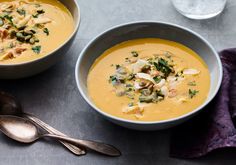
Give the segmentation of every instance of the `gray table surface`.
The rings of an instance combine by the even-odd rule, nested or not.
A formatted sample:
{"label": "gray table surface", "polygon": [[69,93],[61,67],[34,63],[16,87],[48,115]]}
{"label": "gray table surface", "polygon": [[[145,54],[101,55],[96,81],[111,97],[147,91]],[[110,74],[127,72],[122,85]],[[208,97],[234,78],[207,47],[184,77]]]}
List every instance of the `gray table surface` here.
{"label": "gray table surface", "polygon": [[75,81],[74,72],[76,61],[83,47],[95,36],[101,32],[115,25],[132,21],[145,20],[149,20],[162,21],[174,23],[187,27],[197,32],[211,42],[218,51],[224,48],[232,47],[236,46],[236,1],[229,0],[223,14],[213,19],[201,21],[196,21],[190,20],[182,16],[174,10],[169,0],[85,0],[78,0],[81,10],[82,20],[80,28],[75,41],[64,60],[45,72],[30,78],[12,81],[0,81],[0,89],[10,92],[19,98],[23,105],[26,112],[33,113],[46,122],[65,133],[74,137],[97,140],[107,142],[119,147],[123,155],[118,158],[110,158],[92,153],[88,153],[86,156],[78,157],[70,153],[58,143],[50,141],[41,140],[36,143],[29,145],[23,145],[11,140],[0,134],[0,164],[5,165],[64,165],[83,164],[87,165],[94,164],[98,165],[111,164],[119,164],[126,165],[131,164],[142,165],[163,164],[167,165],[172,164],[212,164],[216,165],[221,164],[235,164],[236,160],[236,149],[227,149],[214,152],[205,157],[192,160],[175,159],[169,157],[169,136],[170,130],[150,132],[142,132],[130,130],[117,126],[105,120],[98,114],[91,109],[81,97],[77,89]]}

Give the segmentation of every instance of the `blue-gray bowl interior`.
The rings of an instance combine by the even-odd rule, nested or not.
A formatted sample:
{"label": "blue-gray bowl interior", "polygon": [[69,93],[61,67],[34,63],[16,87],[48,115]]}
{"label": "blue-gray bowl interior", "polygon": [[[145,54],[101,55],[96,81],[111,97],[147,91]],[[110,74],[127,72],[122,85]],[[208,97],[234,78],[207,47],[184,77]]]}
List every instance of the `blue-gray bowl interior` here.
{"label": "blue-gray bowl interior", "polygon": [[218,90],[221,83],[222,75],[222,66],[219,58],[217,53],[209,43],[196,33],[192,31],[179,26],[165,23],[149,22],[137,22],[135,23],[127,24],[113,28],[109,30],[94,38],[84,49],[81,53],[77,64],[77,68],[76,72],[79,89],[83,97],[93,105],[93,107],[97,107],[93,103],[88,94],[87,87],[87,78],[89,70],[95,59],[99,57],[104,51],[115,45],[124,41],[141,38],[158,38],[165,39],[177,42],[182,44],[188,47],[196,52],[206,63],[210,72],[211,82],[209,94],[207,99],[204,104],[206,104],[214,97]]}

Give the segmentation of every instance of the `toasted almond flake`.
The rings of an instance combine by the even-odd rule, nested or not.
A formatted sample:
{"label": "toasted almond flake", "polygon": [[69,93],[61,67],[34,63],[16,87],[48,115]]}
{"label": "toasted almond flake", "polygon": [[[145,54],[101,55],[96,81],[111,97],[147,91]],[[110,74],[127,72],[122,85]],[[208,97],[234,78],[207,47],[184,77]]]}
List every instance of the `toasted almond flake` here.
{"label": "toasted almond flake", "polygon": [[174,76],[168,76],[167,79],[168,82],[172,82],[176,81],[177,78]]}
{"label": "toasted almond flake", "polygon": [[184,97],[181,98],[177,100],[181,103],[187,102],[187,99]]}
{"label": "toasted almond flake", "polygon": [[183,72],[183,74],[188,75],[196,75],[200,73],[200,71],[195,69],[184,69]]}
{"label": "toasted almond flake", "polygon": [[162,86],[164,87],[160,87],[162,88],[160,89],[162,94],[165,96],[169,95],[168,94],[168,90],[167,86]]}
{"label": "toasted almond flake", "polygon": [[144,73],[137,73],[136,76],[136,78],[143,79],[147,80],[155,84],[155,82],[152,77],[148,74]]}
{"label": "toasted almond flake", "polygon": [[141,112],[139,113],[143,112],[143,108],[140,107],[136,105],[134,106],[129,106],[131,107],[128,106],[124,107],[122,111],[124,112],[122,113],[131,114],[136,114],[137,112]]}
{"label": "toasted almond flake", "polygon": [[138,120],[139,119],[143,117],[143,114],[139,112],[135,114],[135,116]]}
{"label": "toasted almond flake", "polygon": [[15,16],[15,18],[14,16],[12,20],[14,24],[16,24],[20,21],[19,16]]}
{"label": "toasted almond flake", "polygon": [[27,15],[23,20],[19,21],[17,25],[16,24],[17,28],[19,28],[26,25],[29,21],[31,19],[31,15]]}
{"label": "toasted almond flake", "polygon": [[52,20],[48,18],[36,18],[38,19],[34,19],[34,23],[37,24],[43,24],[50,23]]}
{"label": "toasted almond flake", "polygon": [[1,61],[14,58],[14,55],[12,51],[10,51],[6,53],[0,57],[0,61]]}
{"label": "toasted almond flake", "polygon": [[138,60],[137,61],[137,62],[131,65],[132,71],[133,73],[137,73],[141,71],[144,66],[148,64],[149,63],[145,60],[140,59]]}
{"label": "toasted almond flake", "polygon": [[135,90],[138,90],[144,88],[139,85],[139,82],[136,81],[135,80],[134,85]]}
{"label": "toasted almond flake", "polygon": [[5,39],[8,35],[8,31],[6,29],[2,28],[0,28],[0,38],[1,40]]}
{"label": "toasted almond flake", "polygon": [[0,7],[1,11],[4,11],[8,9],[13,9],[15,7],[13,3],[3,3]]}
{"label": "toasted almond flake", "polygon": [[152,77],[159,76],[160,74],[160,72],[155,70],[152,70],[151,69],[150,74]]}
{"label": "toasted almond flake", "polygon": [[18,47],[14,49],[14,50],[16,54],[20,54],[26,50],[26,48]]}
{"label": "toasted almond flake", "polygon": [[150,106],[150,104],[146,103],[142,103],[138,102],[137,104],[141,109],[142,113],[143,112],[145,107]]}

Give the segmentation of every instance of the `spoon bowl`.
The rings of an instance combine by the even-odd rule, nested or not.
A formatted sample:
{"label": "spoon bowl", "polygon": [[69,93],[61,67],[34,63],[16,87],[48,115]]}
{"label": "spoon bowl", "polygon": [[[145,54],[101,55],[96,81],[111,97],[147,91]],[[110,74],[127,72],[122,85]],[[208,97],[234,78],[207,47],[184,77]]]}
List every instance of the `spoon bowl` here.
{"label": "spoon bowl", "polygon": [[[29,119],[38,125],[43,129],[48,132],[52,134],[57,134],[62,136],[66,136],[66,135],[55,129],[42,121],[34,116],[30,114],[27,114],[22,111],[22,107],[18,100],[15,97],[8,93],[0,91],[0,115],[11,115],[23,117]],[[86,153],[86,151],[77,146],[61,141],[60,142],[73,153],[77,155],[85,155]]]}
{"label": "spoon bowl", "polygon": [[23,118],[12,116],[0,116],[0,129],[4,134],[13,139],[17,141],[25,143],[29,143],[33,142],[39,138],[39,134],[38,133],[39,131],[37,127],[28,120]]}
{"label": "spoon bowl", "polygon": [[19,117],[6,115],[2,116],[0,116],[0,129],[4,134],[13,139],[20,142],[27,143],[31,143],[35,141],[40,138],[47,137],[54,138],[52,139],[62,140],[71,143],[75,145],[79,145],[87,148],[102,154],[110,156],[120,156],[121,154],[119,150],[114,147],[110,145],[98,142],[86,140],[82,140],[61,136],[59,135],[47,134],[41,131],[34,123],[29,120],[28,119]]}

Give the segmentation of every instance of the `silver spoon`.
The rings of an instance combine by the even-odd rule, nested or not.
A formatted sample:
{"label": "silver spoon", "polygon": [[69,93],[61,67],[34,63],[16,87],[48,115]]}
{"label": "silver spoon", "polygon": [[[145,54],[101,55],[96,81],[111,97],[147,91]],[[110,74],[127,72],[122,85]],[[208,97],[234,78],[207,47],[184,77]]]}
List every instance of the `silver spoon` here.
{"label": "silver spoon", "polygon": [[55,139],[60,140],[66,141],[75,145],[79,145],[87,148],[102,154],[110,156],[120,156],[121,154],[119,150],[114,147],[110,145],[98,142],[86,140],[82,140],[61,136],[59,135],[49,134],[42,132],[34,123],[27,119],[15,116],[4,115],[0,115],[0,129],[4,134],[13,139],[20,142],[27,143],[31,143],[39,139],[39,138],[48,137]]}
{"label": "silver spoon", "polygon": [[[43,129],[47,131],[48,133],[60,135],[65,137],[68,136],[64,134],[47,124],[42,121],[34,116],[30,114],[25,113],[22,111],[22,107],[20,103],[18,102],[16,98],[8,93],[4,92],[0,92],[0,115],[14,115],[22,117],[25,117],[29,119],[38,125]],[[77,146],[71,144],[63,141],[60,141],[60,144],[61,143],[73,153],[77,155],[82,155],[86,154],[86,151]]]}

